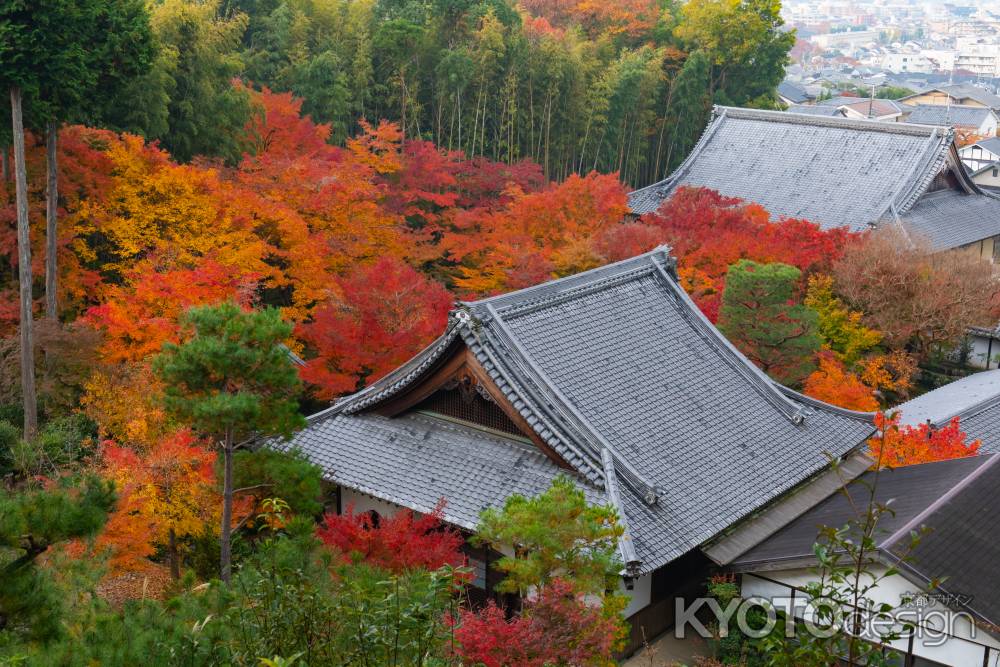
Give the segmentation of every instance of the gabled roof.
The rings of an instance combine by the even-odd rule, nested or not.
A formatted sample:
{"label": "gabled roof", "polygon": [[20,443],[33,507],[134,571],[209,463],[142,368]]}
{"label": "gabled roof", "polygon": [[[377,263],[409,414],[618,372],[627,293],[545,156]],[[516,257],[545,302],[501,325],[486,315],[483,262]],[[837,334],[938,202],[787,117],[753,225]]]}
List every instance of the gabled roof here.
{"label": "gabled roof", "polygon": [[843,117],[844,113],[841,108],[835,106],[809,105],[795,104],[788,107],[785,111],[791,113],[832,117]]}
{"label": "gabled roof", "polygon": [[949,106],[945,105],[917,105],[910,114],[906,122],[915,124],[979,128],[992,116],[995,117],[995,113],[992,109],[983,107],[972,107],[956,105]]}
{"label": "gabled roof", "polygon": [[979,141],[968,146],[963,147],[963,151],[974,146],[978,146],[987,151],[996,155],[1000,155],[1000,137],[991,137]]}
{"label": "gabled roof", "polygon": [[[799,396],[773,383],[719,334],[678,285],[669,251],[664,247],[629,260],[498,297],[459,305],[442,337],[395,372],[311,419],[309,426],[284,446],[298,447],[322,466],[330,480],[403,505],[426,507],[439,495],[461,510],[455,520],[474,524],[474,510],[555,476],[563,465],[589,492],[616,501],[629,527],[630,544],[646,573],[695,548],[827,467],[828,455],[842,457],[857,449],[871,432],[870,415],[849,412]],[[525,444],[512,436],[445,435],[425,424],[434,417],[384,417],[373,414],[418,387],[459,350],[472,357],[497,394],[531,428],[531,437],[555,455],[556,466],[523,453]],[[474,451],[497,451],[466,462],[454,438],[469,438]],[[524,462],[510,472],[512,458]]]}
{"label": "gabled roof", "polygon": [[817,102],[820,105],[841,108],[847,108],[863,116],[877,118],[902,114],[904,110],[899,104],[892,100],[877,98],[873,99],[854,97],[838,96]]}
{"label": "gabled roof", "polygon": [[940,92],[946,94],[959,101],[971,100],[988,107],[995,109],[1000,109],[1000,96],[995,95],[984,89],[968,83],[957,83],[959,84],[941,85],[928,88],[920,92],[905,97],[900,100],[904,102],[907,100],[925,95],[932,92]]}
{"label": "gabled roof", "polygon": [[865,120],[815,117],[792,113],[718,107],[711,123],[687,160],[668,179],[631,193],[628,204],[636,215],[653,211],[680,186],[704,187],[762,205],[775,216],[805,218],[828,228],[846,226],[856,231],[870,227],[892,211],[906,212],[926,190],[949,159],[953,135],[949,129]]}
{"label": "gabled roof", "polygon": [[941,427],[955,417],[959,418],[961,428],[969,438],[981,440],[980,452],[1000,452],[1000,369],[976,373],[933,390],[896,407],[902,424],[917,425],[929,421],[932,425]]}
{"label": "gabled roof", "polygon": [[[1000,480],[1000,455],[994,454],[903,467],[880,472],[876,488],[876,500],[884,504],[891,500],[894,513],[883,515],[875,537],[880,559],[893,566],[908,552],[910,532],[929,528],[911,554],[912,562],[898,563],[900,573],[923,587],[935,580],[943,580],[937,590],[966,602],[958,605],[993,625],[1000,623],[1000,539],[1000,502],[996,493]],[[875,473],[868,472],[845,489],[852,501],[842,492],[834,494],[734,561],[733,568],[744,572],[800,568],[814,563],[813,547],[822,526],[840,528],[856,520],[855,506],[866,507]]]}
{"label": "gabled roof", "polygon": [[781,97],[795,103],[800,103],[808,101],[811,97],[804,88],[796,84],[790,82],[786,80],[781,82],[778,86],[777,91]]}

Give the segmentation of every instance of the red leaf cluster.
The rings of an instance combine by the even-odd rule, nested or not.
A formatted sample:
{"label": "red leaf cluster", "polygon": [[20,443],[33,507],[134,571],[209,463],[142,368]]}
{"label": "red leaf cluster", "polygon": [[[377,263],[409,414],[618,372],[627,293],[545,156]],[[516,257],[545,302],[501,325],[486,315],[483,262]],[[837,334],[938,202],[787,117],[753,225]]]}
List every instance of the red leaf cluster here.
{"label": "red leaf cluster", "polygon": [[458,567],[464,564],[465,558],[461,551],[464,539],[461,533],[443,523],[443,500],[433,512],[418,517],[410,509],[403,509],[390,516],[380,517],[377,524],[369,513],[355,514],[353,506],[349,506],[343,515],[327,514],[316,532],[320,540],[345,562],[359,560],[374,567],[398,573],[419,569],[434,570],[447,565]]}
{"label": "red leaf cluster", "polygon": [[589,605],[583,596],[575,593],[572,584],[562,580],[555,580],[540,592],[537,598],[526,601],[521,614],[508,620],[503,611],[491,602],[480,611],[462,610],[455,628],[456,651],[464,664],[480,664],[486,667],[542,667],[546,665],[612,665],[612,653],[620,633],[620,627],[615,617],[606,615],[600,607]]}
{"label": "red leaf cluster", "polygon": [[952,418],[944,427],[937,428],[925,423],[915,426],[899,425],[900,417],[899,412],[888,415],[881,413],[876,415],[875,424],[879,433],[868,441],[872,457],[884,467],[896,467],[973,456],[978,453],[982,441],[976,440],[969,442],[966,434],[961,430],[959,417]]}

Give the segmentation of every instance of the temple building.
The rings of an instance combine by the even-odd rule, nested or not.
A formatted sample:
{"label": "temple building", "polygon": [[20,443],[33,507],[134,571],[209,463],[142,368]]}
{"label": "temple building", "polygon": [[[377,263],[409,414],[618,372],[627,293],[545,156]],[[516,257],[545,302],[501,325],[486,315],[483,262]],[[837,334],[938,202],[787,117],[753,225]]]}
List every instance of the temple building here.
{"label": "temple building", "polygon": [[[538,494],[558,475],[569,475],[593,502],[616,506],[626,532],[620,541],[623,584],[631,597],[632,651],[673,624],[675,598],[699,594],[711,567],[724,565],[839,488],[843,475],[860,475],[870,464],[865,443],[873,429],[870,415],[848,411],[812,400],[773,382],[732,346],[702,314],[679,285],[674,261],[664,247],[638,257],[505,295],[457,305],[442,336],[394,372],[310,418],[306,428],[281,447],[298,449],[321,467],[341,510],[352,504],[356,511],[392,512],[401,507],[428,513],[443,499],[445,521],[472,532],[484,507],[500,506],[510,494]],[[487,552],[474,559],[478,584],[488,594],[496,577]],[[840,460],[839,472],[831,470],[831,460]]]}
{"label": "temple building", "polygon": [[801,218],[815,222],[824,228],[847,227],[855,231],[896,224],[913,238],[922,238],[938,251],[964,247],[990,260],[1000,256],[1000,195],[977,186],[963,166],[955,144],[953,128],[725,107],[716,107],[713,118],[696,147],[676,171],[665,180],[630,193],[629,204],[635,216],[657,210],[679,187],[708,187],[724,195],[758,203],[776,217]]}

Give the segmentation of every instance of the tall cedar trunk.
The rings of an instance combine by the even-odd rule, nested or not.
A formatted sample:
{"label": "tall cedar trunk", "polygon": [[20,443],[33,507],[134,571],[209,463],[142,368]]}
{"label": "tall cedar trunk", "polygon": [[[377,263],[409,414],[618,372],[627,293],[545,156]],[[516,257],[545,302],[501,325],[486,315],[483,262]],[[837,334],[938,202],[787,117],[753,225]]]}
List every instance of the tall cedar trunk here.
{"label": "tall cedar trunk", "polygon": [[24,438],[32,438],[37,433],[37,407],[35,391],[33,332],[31,257],[26,176],[24,135],[22,112],[22,90],[14,86],[10,90],[11,102],[17,213],[17,233],[20,310],[21,379],[24,415]]}
{"label": "tall cedar trunk", "polygon": [[48,123],[46,132],[47,170],[46,213],[46,252],[45,279],[46,317],[51,320],[57,320],[57,253],[58,179],[57,145],[58,137],[58,125],[55,121]]}
{"label": "tall cedar trunk", "polygon": [[233,493],[233,437],[231,429],[227,429],[223,446],[224,466],[224,484],[223,507],[221,527],[220,562],[221,580],[228,583],[231,577],[231,536]]}
{"label": "tall cedar trunk", "polygon": [[175,531],[171,528],[168,534],[168,546],[170,565],[170,571],[171,575],[174,580],[179,580],[180,576],[180,570],[178,549]]}

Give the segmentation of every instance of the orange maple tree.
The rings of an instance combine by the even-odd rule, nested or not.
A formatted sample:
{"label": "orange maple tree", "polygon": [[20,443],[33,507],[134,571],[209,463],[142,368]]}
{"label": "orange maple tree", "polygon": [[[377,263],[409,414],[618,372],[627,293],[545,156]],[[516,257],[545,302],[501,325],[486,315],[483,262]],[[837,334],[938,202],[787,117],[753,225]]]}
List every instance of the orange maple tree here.
{"label": "orange maple tree", "polygon": [[103,471],[108,478],[115,480],[119,491],[118,507],[110,517],[97,545],[111,550],[111,567],[116,570],[141,569],[146,559],[156,553],[157,546],[166,546],[174,577],[179,576],[180,558],[179,539],[200,534],[214,523],[219,505],[213,467],[215,455],[189,431],[182,430],[160,440],[147,451],[141,451],[107,442],[102,447]]}
{"label": "orange maple tree", "polygon": [[889,415],[882,413],[876,414],[875,423],[878,433],[868,441],[872,458],[885,467],[898,467],[977,455],[981,444],[980,440],[969,441],[966,434],[961,430],[959,417],[954,417],[945,426],[937,427],[924,423],[914,426],[900,424],[900,414],[896,412]]}
{"label": "orange maple tree", "polygon": [[879,408],[879,404],[870,387],[864,384],[856,374],[852,373],[831,352],[824,352],[819,355],[817,370],[808,376],[804,384],[804,393],[809,396],[843,408],[865,412],[873,412]]}

